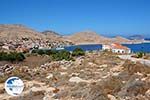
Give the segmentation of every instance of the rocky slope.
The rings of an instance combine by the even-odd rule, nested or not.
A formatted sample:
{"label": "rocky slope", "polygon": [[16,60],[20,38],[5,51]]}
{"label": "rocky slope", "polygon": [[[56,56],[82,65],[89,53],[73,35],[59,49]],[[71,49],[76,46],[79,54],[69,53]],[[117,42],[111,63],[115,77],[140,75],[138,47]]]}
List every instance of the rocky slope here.
{"label": "rocky slope", "polygon": [[50,30],[47,30],[43,32],[40,32],[47,37],[46,38],[58,41],[59,40],[60,42],[60,40],[64,41],[62,40],[66,41],[65,40],[60,34]]}
{"label": "rocky slope", "polygon": [[73,43],[78,44],[93,44],[106,42],[110,41],[110,39],[99,35],[94,32],[90,31],[84,31],[86,32],[81,32],[73,34],[73,35],[67,36],[65,37],[73,42]]}
{"label": "rocky slope", "polygon": [[99,35],[97,33],[90,31],[84,31],[86,32],[81,32],[73,34],[74,35],[66,36],[66,38],[76,44],[97,44],[101,43],[99,44],[111,43],[115,42],[122,43],[129,43],[134,42],[136,41],[129,40],[125,38],[118,36],[114,38],[110,38]]}
{"label": "rocky slope", "polygon": [[45,36],[36,31],[26,27],[22,25],[15,24],[11,25],[10,24],[8,25],[1,24],[0,27],[0,38],[4,40],[6,39],[7,40],[12,40],[25,38],[36,39],[45,38]]}
{"label": "rocky slope", "polygon": [[114,38],[112,38],[112,42],[125,43],[129,43],[133,41],[127,39],[123,37],[118,36]]}
{"label": "rocky slope", "polygon": [[129,40],[125,38],[121,37],[118,36],[114,38],[110,38],[99,35],[97,33],[90,31],[85,31],[76,33],[69,36],[62,36],[57,33],[53,31],[49,31],[39,32],[22,25],[16,24],[11,24],[5,25],[7,24],[1,24],[0,27],[0,40],[14,40],[18,39],[27,38],[33,40],[37,39],[46,40],[46,39],[48,40],[57,41],[55,42],[59,41],[64,42],[64,41],[73,42],[73,44],[99,44],[99,43],[101,44],[117,42],[122,43],[132,43],[141,42],[141,40]]}
{"label": "rocky slope", "polygon": [[31,29],[23,25],[16,24],[12,24],[4,25],[6,24],[1,24],[0,27],[0,39],[3,40],[15,40],[19,39],[26,38],[33,40],[39,39],[43,40],[47,40],[45,39],[57,42],[58,41],[65,41],[62,37],[62,36],[55,32],[51,31],[38,32],[38,31]]}
{"label": "rocky slope", "polygon": [[[74,61],[64,61],[66,60],[48,62],[39,66],[32,68],[31,65],[27,66],[18,67],[14,65],[14,69],[10,72],[6,71],[4,75],[0,77],[1,80],[6,77],[15,76],[19,76],[23,80],[25,84],[25,88],[21,96],[22,100],[149,100],[150,98],[150,67],[149,67],[138,62],[134,63],[130,61],[118,58],[116,54],[109,53],[105,52],[94,52],[92,53],[88,53],[84,56],[77,57]],[[18,97],[11,97],[6,93],[2,82],[0,85],[0,96],[1,100],[19,100],[20,96]],[[4,69],[7,70],[6,65]]]}

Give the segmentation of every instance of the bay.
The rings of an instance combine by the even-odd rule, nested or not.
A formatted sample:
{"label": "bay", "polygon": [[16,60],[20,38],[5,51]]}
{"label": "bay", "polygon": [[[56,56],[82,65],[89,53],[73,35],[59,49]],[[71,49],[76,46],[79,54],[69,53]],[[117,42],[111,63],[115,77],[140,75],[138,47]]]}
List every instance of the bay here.
{"label": "bay", "polygon": [[[76,45],[64,47],[65,50],[72,51],[76,48],[78,47],[84,50],[85,51],[101,50],[102,50],[102,44],[86,44],[84,45]],[[131,49],[132,52],[145,52],[150,53],[150,43],[140,43],[138,44],[124,44],[122,45],[126,46]]]}

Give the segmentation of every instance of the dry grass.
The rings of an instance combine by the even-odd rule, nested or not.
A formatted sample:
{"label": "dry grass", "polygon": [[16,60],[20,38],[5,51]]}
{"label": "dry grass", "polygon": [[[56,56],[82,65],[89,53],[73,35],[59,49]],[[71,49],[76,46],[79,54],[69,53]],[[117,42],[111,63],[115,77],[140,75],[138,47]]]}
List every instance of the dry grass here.
{"label": "dry grass", "polygon": [[[76,100],[109,100],[106,93],[105,94],[102,87],[100,87],[102,86],[94,83],[88,85],[88,84],[84,82],[81,82],[77,84],[72,84],[72,87],[69,87],[71,88],[66,90],[68,94],[67,95],[68,98],[73,98],[72,97]],[[66,99],[68,100],[70,99]]]}
{"label": "dry grass", "polygon": [[150,83],[149,82],[140,80],[142,78],[137,75],[133,75],[129,77],[131,78],[127,79],[129,80],[127,81],[126,82],[122,87],[120,92],[119,90],[119,95],[122,96],[128,96],[126,95],[131,96],[136,96],[140,94],[140,95],[144,95],[145,93],[149,88],[150,87]]}
{"label": "dry grass", "polygon": [[150,60],[150,54],[147,54],[142,58]]}
{"label": "dry grass", "polygon": [[19,65],[22,66],[29,66],[29,68],[33,68],[38,67],[43,64],[45,64],[45,63],[50,61],[50,57],[49,57],[45,55],[42,56],[38,55],[31,55],[27,57],[26,58],[23,62],[20,62]]}
{"label": "dry grass", "polygon": [[2,83],[6,81],[7,79],[8,78],[12,76],[16,76],[23,79],[27,80],[31,80],[32,78],[32,72],[27,71],[27,70],[22,67],[18,68],[20,67],[16,68],[12,71],[8,73],[6,73],[2,76],[0,78],[0,83]]}
{"label": "dry grass", "polygon": [[126,71],[131,75],[138,72],[145,74],[146,74],[150,73],[150,68],[147,66],[140,63],[139,62],[135,63],[132,62],[127,60],[123,65],[124,69],[123,67],[123,70]]}
{"label": "dry grass", "polygon": [[103,91],[107,94],[113,94],[113,95],[120,91],[122,86],[123,86],[123,83],[122,82],[119,78],[112,76],[109,77],[97,83],[98,84],[102,86]]}
{"label": "dry grass", "polygon": [[86,89],[85,90],[83,93],[84,93],[83,98],[86,100],[109,100],[106,93],[104,92],[102,87],[100,85],[92,84]]}
{"label": "dry grass", "polygon": [[[121,67],[122,62],[115,54],[103,53],[98,53],[94,54],[90,53],[90,54],[85,56],[84,58],[79,60],[84,60],[80,63],[76,63],[72,62],[72,64],[65,68],[68,68],[63,70],[61,66],[60,68],[60,62],[52,62],[49,68],[45,70],[41,70],[37,67],[33,67],[37,69],[38,70],[32,70],[34,69],[30,68],[21,67],[13,71],[11,74],[21,76],[23,80],[24,79],[31,79],[44,82],[48,86],[58,88],[58,90],[56,90],[56,94],[55,98],[62,100],[109,100],[107,96],[109,94],[122,99],[122,96],[118,94],[121,93],[125,96],[129,96],[135,98],[135,96],[141,95],[145,95],[145,92],[149,89],[150,85],[149,79],[147,78],[149,73],[150,73],[150,69],[146,66],[139,63],[134,63],[130,61],[126,61]],[[85,80],[87,80],[87,82],[74,83],[67,81],[71,78],[71,74],[73,77],[73,75],[81,78]],[[110,72],[112,68],[116,67],[120,66],[122,70],[113,71],[116,73],[118,73],[118,75],[114,74]],[[46,78],[49,74],[53,74],[53,76],[48,79]],[[42,59],[43,55],[36,59],[41,59]],[[141,80],[146,77],[146,78],[145,82]],[[60,75],[63,71],[65,74]],[[33,56],[28,56],[30,57],[35,59]],[[139,81],[135,81],[138,77]],[[34,97],[39,97],[36,95],[34,95]],[[103,67],[102,65],[107,65]],[[43,93],[40,94],[43,96]],[[136,73],[139,72],[140,74]],[[64,66],[66,66],[65,63]],[[102,69],[104,70],[99,70]]]}

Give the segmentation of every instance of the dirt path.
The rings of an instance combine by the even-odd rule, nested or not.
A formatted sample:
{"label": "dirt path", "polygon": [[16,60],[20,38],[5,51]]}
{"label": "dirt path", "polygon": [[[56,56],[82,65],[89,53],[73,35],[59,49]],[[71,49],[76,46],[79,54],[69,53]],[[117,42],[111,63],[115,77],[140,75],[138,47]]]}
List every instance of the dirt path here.
{"label": "dirt path", "polygon": [[121,59],[130,60],[135,62],[139,62],[148,66],[150,66],[150,60],[139,58],[134,58],[130,56],[132,55],[118,55]]}

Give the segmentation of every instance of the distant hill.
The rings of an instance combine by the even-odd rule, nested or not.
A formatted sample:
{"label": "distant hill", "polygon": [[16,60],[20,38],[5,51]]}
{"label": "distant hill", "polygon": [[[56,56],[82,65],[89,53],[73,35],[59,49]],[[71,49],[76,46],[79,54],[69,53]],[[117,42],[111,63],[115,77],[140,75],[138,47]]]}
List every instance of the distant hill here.
{"label": "distant hill", "polygon": [[67,36],[65,37],[73,42],[73,43],[78,44],[90,44],[88,43],[92,44],[96,44],[99,43],[103,44],[108,43],[115,43],[113,42],[124,43],[130,42],[132,41],[125,38],[121,37],[118,36],[114,38],[110,38],[99,35],[97,33],[90,31],[86,31],[84,32],[79,32],[69,36]]}
{"label": "distant hill", "polygon": [[47,30],[43,32],[40,32],[45,35],[47,39],[48,38],[55,40],[60,40],[58,39],[63,40],[63,38],[60,34],[50,30]]}
{"label": "distant hill", "polygon": [[41,32],[42,34],[47,35],[51,35],[60,36],[60,34],[50,30],[46,30],[46,31]]}
{"label": "distant hill", "polygon": [[140,35],[133,35],[128,38],[131,40],[144,40],[144,36]]}
{"label": "distant hill", "polygon": [[128,39],[120,36],[116,36],[115,38],[111,38],[112,42],[124,43],[128,43],[132,41]]}
{"label": "distant hill", "polygon": [[94,32],[90,31],[84,31],[86,32],[81,32],[73,34],[74,35],[66,36],[66,38],[70,40],[74,43],[79,44],[90,44],[88,43],[92,44],[95,43],[99,43],[101,38],[101,40],[105,40],[106,39],[107,41],[107,38],[99,36],[99,35]]}
{"label": "distant hill", "polygon": [[71,35],[65,36],[61,36],[59,33],[49,30],[43,32],[39,32],[25,26],[17,24],[5,25],[7,24],[1,24],[0,27],[0,41],[7,40],[13,40],[25,38],[32,39],[30,40],[40,39],[45,41],[46,40],[54,41],[55,42],[59,41],[60,42],[67,42],[75,44],[99,44],[112,43],[116,42],[121,43],[131,43],[135,42],[134,43],[138,41],[139,42],[141,42],[141,40],[131,40],[121,37],[118,36],[114,38],[110,38],[106,37],[100,35],[95,32],[91,31],[85,31],[76,33]]}

